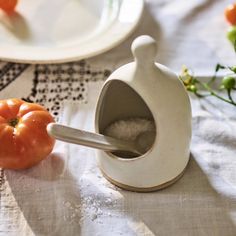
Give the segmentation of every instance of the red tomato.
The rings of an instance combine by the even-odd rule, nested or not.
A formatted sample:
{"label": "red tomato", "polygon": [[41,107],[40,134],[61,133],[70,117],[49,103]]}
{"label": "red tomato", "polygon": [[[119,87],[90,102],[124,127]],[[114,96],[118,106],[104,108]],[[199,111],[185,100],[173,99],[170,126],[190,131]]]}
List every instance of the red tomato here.
{"label": "red tomato", "polygon": [[225,17],[230,24],[235,25],[236,25],[236,4],[232,4],[230,5],[226,8],[224,12],[225,16]]}
{"label": "red tomato", "polygon": [[36,164],[49,155],[52,150],[54,146],[55,140],[48,135],[46,128],[48,123],[54,122],[53,118],[46,109],[39,105],[38,104],[30,103],[17,99],[9,99],[7,100],[0,100],[0,167],[11,169],[19,169],[28,168]]}
{"label": "red tomato", "polygon": [[15,8],[17,4],[18,0],[0,0],[0,8],[9,13],[13,11],[14,11]]}

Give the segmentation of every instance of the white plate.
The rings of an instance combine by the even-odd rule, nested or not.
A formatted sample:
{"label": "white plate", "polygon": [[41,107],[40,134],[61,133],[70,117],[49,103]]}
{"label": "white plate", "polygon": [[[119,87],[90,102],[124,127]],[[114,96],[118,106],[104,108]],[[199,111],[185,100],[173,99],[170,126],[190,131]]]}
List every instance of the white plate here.
{"label": "white plate", "polygon": [[138,23],[142,13],[144,3],[143,0],[20,0],[15,13],[9,16],[0,10],[0,59],[14,62],[37,63],[56,63],[72,61],[86,58],[97,55],[117,45],[130,34]]}

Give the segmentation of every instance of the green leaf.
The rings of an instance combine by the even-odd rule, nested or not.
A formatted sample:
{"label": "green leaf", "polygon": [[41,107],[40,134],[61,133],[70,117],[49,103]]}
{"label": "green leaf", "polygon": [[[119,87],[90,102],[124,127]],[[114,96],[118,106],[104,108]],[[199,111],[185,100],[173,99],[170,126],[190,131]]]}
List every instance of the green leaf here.
{"label": "green leaf", "polygon": [[221,69],[225,69],[226,67],[218,63],[215,68],[215,72],[217,72]]}

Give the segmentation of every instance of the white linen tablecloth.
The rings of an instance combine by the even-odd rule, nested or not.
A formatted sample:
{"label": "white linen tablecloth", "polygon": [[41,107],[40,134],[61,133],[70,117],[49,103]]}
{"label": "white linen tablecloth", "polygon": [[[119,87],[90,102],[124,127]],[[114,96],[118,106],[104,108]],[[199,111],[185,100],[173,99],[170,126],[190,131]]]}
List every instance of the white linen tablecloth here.
{"label": "white linen tablecloth", "polygon": [[[105,179],[98,168],[94,150],[87,148],[61,142],[57,142],[52,154],[38,165],[30,169],[20,171],[0,170],[0,236],[60,236],[81,235],[85,236],[148,235],[224,236],[236,236],[236,108],[213,98],[201,100],[191,97],[193,116],[193,132],[190,161],[184,176],[173,185],[163,190],[151,193],[135,193],[119,189]],[[142,19],[138,28],[124,43],[106,53],[84,61],[58,65],[29,65],[0,62],[0,99],[15,97],[27,99],[45,105],[61,124],[93,131],[95,105],[102,83],[113,70],[123,64],[132,60],[130,45],[135,36],[147,33],[157,39],[159,47],[157,61],[166,65],[178,72],[184,63],[198,73],[213,73],[215,64],[219,63],[235,65],[235,54],[232,47],[225,37],[227,26],[223,16],[223,10],[230,1],[198,0],[189,1],[181,0],[148,0],[146,5]]]}

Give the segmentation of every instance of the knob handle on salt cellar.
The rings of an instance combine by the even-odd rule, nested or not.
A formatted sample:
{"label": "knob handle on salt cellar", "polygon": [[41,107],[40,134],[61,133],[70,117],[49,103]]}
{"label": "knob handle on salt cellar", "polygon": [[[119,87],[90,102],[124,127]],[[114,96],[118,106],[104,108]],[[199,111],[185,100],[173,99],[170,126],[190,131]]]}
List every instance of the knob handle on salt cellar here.
{"label": "knob handle on salt cellar", "polygon": [[135,39],[132,44],[131,48],[133,55],[135,59],[135,62],[139,64],[144,66],[147,65],[153,65],[155,61],[155,56],[156,58],[158,48],[155,40],[151,37],[147,35],[143,35]]}

